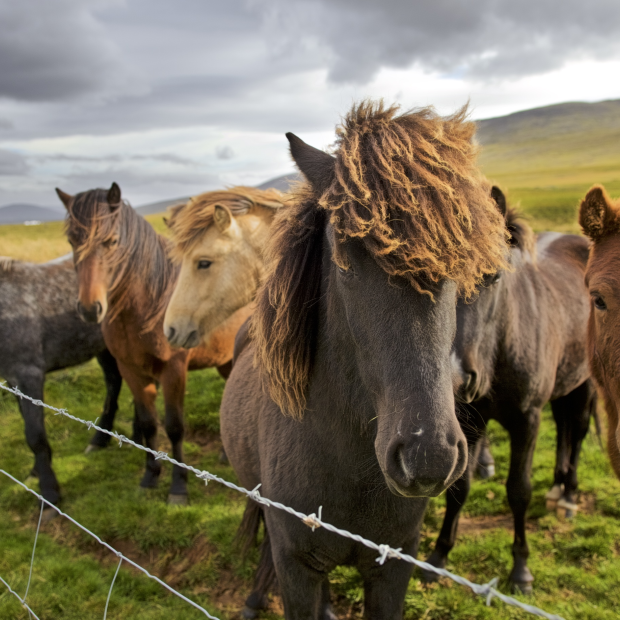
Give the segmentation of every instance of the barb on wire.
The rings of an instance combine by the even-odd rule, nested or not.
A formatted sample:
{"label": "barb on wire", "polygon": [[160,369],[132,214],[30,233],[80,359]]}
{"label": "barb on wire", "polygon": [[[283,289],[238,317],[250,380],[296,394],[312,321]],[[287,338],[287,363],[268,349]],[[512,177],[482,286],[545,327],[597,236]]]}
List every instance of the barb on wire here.
{"label": "barb on wire", "polygon": [[15,596],[19,600],[23,607],[27,610],[29,614],[37,620],[40,620],[36,614],[32,610],[25,601],[25,600],[20,597],[2,577],[0,577],[0,581],[5,585],[9,592]]}
{"label": "barb on wire", "polygon": [[[118,551],[84,526],[62,511],[56,506],[28,487],[23,483],[1,468],[0,472],[4,475],[46,504],[55,510],[60,515],[68,520],[109,550],[117,556],[155,581],[182,600],[203,613],[211,620],[220,620],[217,617],[212,615],[199,605],[174,589],[157,577],[148,572],[147,570]],[[117,568],[117,573],[120,566],[120,562]],[[112,585],[115,585],[113,580]]]}
{"label": "barb on wire", "polygon": [[[417,559],[410,555],[401,553],[401,549],[394,549],[386,545],[381,545],[323,521],[320,516],[308,515],[276,501],[263,497],[259,491],[260,484],[251,491],[207,471],[201,470],[176,460],[163,452],[157,451],[136,443],[123,435],[92,425],[93,428],[118,440],[120,445],[126,443],[142,451],[150,453],[158,459],[165,461],[191,472],[206,484],[210,481],[215,481],[250,498],[260,504],[287,512],[314,528],[321,527],[326,530],[357,542],[379,553],[377,560],[381,565],[388,559],[398,559],[412,564],[426,571],[440,575],[471,589],[474,593],[483,597],[489,605],[492,598],[496,598],[508,605],[516,607],[533,615],[550,620],[565,620],[561,616],[555,615],[501,593],[496,589],[497,577],[486,584],[477,584],[465,578]],[[11,388],[0,382],[1,388],[21,398],[25,398],[34,403],[80,423],[86,425],[86,421],[69,414],[66,409],[59,409],[23,394],[18,388]]]}

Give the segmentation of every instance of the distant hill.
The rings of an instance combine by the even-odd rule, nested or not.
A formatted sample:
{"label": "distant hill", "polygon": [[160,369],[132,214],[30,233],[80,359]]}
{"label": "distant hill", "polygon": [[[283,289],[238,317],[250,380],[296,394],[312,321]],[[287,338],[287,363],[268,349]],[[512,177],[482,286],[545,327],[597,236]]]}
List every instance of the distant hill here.
{"label": "distant hill", "polygon": [[620,195],[620,99],[593,103],[571,102],[522,111],[506,116],[478,121],[478,140],[482,147],[479,161],[484,173],[493,181],[508,190],[510,199],[521,202],[522,209],[536,220],[535,228],[577,232],[576,208],[580,199],[591,185],[602,182],[613,195]]}
{"label": "distant hill", "polygon": [[284,192],[288,191],[289,187],[294,183],[301,179],[301,175],[297,172],[287,174],[269,180],[257,186],[258,189],[265,189],[274,188]]}
{"label": "distant hill", "polygon": [[14,224],[23,223],[27,221],[36,221],[45,222],[62,220],[64,217],[64,210],[44,207],[27,203],[13,203],[0,208],[0,225],[5,224]]}
{"label": "distant hill", "polygon": [[190,196],[171,199],[146,204],[135,208],[136,211],[143,216],[154,214],[163,213],[167,208],[178,204],[185,203],[189,200]]}

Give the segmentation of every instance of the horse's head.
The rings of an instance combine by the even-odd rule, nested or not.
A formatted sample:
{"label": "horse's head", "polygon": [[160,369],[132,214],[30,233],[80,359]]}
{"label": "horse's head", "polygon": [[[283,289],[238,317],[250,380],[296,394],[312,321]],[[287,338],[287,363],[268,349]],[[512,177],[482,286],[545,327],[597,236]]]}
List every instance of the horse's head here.
{"label": "horse's head", "polygon": [[[291,154],[309,184],[277,218],[268,253],[269,275],[258,296],[253,325],[258,367],[266,372],[271,396],[284,412],[297,417],[313,415],[312,407],[323,391],[333,389],[334,410],[343,409],[355,419],[351,427],[372,435],[378,465],[391,492],[405,496],[435,496],[461,476],[467,464],[466,441],[455,414],[450,353],[456,326],[456,293],[472,291],[476,279],[502,261],[503,232],[500,218],[488,194],[488,189],[471,164],[471,134],[464,132],[462,119],[451,125],[427,110],[393,119],[395,110],[358,108],[342,130],[336,158],[309,146],[290,133]],[[456,141],[466,154],[460,162],[461,185],[448,160]],[[313,385],[314,361],[319,355],[326,384]],[[447,179],[454,191],[418,191]],[[433,138],[433,154],[418,152],[431,134]],[[398,142],[406,133],[411,137],[407,145]]]}
{"label": "horse's head", "polygon": [[[477,293],[473,301],[460,299],[457,306],[457,334],[454,342],[452,356],[455,386],[459,399],[468,403],[487,394],[491,387],[494,371],[499,334],[503,322],[506,318],[506,300],[509,276],[503,268],[492,273],[485,275],[477,288]],[[514,209],[508,208],[504,194],[498,187],[493,186],[491,194],[504,221],[508,236],[506,249],[507,261],[513,270],[524,260],[535,258],[534,244],[535,238],[532,230],[518,215]]]}
{"label": "horse's head", "polygon": [[168,222],[174,244],[173,252],[181,265],[179,277],[165,315],[164,333],[172,345],[187,348],[197,346],[236,311],[254,301],[258,286],[263,276],[263,250],[275,211],[282,206],[282,195],[276,190],[261,191],[251,188],[238,187],[227,191],[209,192],[193,198],[186,205],[173,209]]}
{"label": "horse's head", "polygon": [[[620,412],[620,201],[612,201],[602,186],[594,186],[580,204],[579,221],[584,232],[592,241],[585,279],[591,298],[591,305],[588,329],[588,343],[590,363],[595,380],[603,389],[608,408],[613,404],[617,416]],[[613,429],[617,444],[620,448],[620,427]]]}
{"label": "horse's head", "polygon": [[120,187],[114,182],[109,190],[98,189],[79,193],[73,197],[57,188],[56,192],[67,210],[66,233],[73,250],[73,256],[79,285],[77,308],[82,319],[87,322],[100,323],[106,315],[108,308],[108,292],[113,276],[113,267],[109,256],[114,253],[119,243],[119,233],[117,225],[118,213],[122,204]]}

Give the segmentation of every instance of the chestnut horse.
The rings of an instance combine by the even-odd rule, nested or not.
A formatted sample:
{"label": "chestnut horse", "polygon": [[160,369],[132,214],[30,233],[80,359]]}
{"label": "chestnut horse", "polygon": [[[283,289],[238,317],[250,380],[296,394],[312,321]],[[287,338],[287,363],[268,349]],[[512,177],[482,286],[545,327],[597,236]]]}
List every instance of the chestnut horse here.
{"label": "chestnut horse", "polygon": [[[457,294],[471,294],[482,277],[504,265],[504,225],[490,196],[490,188],[475,168],[474,125],[464,120],[465,111],[444,120],[428,109],[396,116],[397,108],[366,102],[354,107],[339,129],[336,158],[312,147],[288,133],[293,158],[308,182],[276,217],[267,251],[267,277],[257,296],[257,309],[251,320],[251,338],[238,337],[236,360],[221,403],[221,429],[225,450],[242,484],[251,489],[261,484],[261,494],[302,511],[315,513],[320,505],[330,523],[415,555],[427,499],[444,491],[464,472],[467,460],[466,440],[456,419],[450,353],[456,326]],[[255,588],[265,591],[264,568],[274,565],[287,618],[326,618],[329,601],[328,573],[338,565],[356,565],[364,582],[366,618],[400,618],[412,566],[404,562],[377,563],[374,551],[320,528],[315,532],[292,516],[275,509],[264,510],[250,499],[244,519],[246,532],[253,534],[261,514],[267,528]],[[262,601],[248,599],[247,606],[260,606]]]}
{"label": "chestnut horse", "polygon": [[590,310],[587,333],[588,341],[588,355],[591,371],[603,398],[608,419],[608,435],[607,448],[615,474],[620,478],[620,271],[620,200],[612,201],[602,186],[594,186],[587,194],[580,206],[579,221],[583,231],[592,241],[585,279],[590,297]]}
{"label": "chestnut horse", "polygon": [[[134,398],[136,418],[135,427],[146,446],[156,450],[157,414],[155,403],[158,382],[163,387],[165,406],[165,428],[171,443],[174,458],[183,462],[183,405],[187,370],[217,366],[224,378],[229,371],[235,335],[240,325],[248,316],[248,310],[242,309],[217,331],[205,345],[190,352],[172,348],[165,338],[162,325],[165,309],[178,274],[178,269],[168,256],[170,242],[154,230],[121,196],[120,188],[114,182],[109,190],[97,189],[71,196],[57,189],[57,193],[67,210],[66,233],[72,246],[79,285],[78,310],[85,322],[102,323],[102,331],[107,347],[116,359],[121,373],[131,390]],[[169,501],[173,503],[185,503],[187,498],[187,471],[174,465]],[[161,471],[161,464],[149,453],[141,487],[156,487]]]}
{"label": "chestnut horse", "polygon": [[[454,344],[453,361],[462,379],[458,394],[460,401],[458,414],[470,447],[470,461],[489,419],[496,419],[509,432],[511,449],[509,474],[506,483],[508,501],[514,516],[513,568],[509,578],[514,589],[525,592],[531,591],[533,577],[527,565],[529,553],[525,528],[526,513],[531,497],[531,467],[542,407],[550,400],[558,431],[554,487],[549,495],[567,510],[574,510],[574,493],[577,487],[577,467],[581,446],[596,406],[595,390],[589,376],[586,354],[586,326],[588,310],[588,296],[583,281],[588,253],[587,240],[580,236],[544,232],[536,239],[531,229],[506,202],[500,190],[494,186],[493,195],[505,219],[509,238],[511,270],[497,272],[484,281],[473,303],[459,303],[457,310],[457,333]],[[428,561],[435,566],[444,567],[455,541],[459,514],[469,492],[469,477],[466,473],[448,492],[444,522],[434,550]],[[434,573],[425,576],[434,580]]]}
{"label": "chestnut horse", "polygon": [[164,332],[172,346],[193,347],[209,338],[213,331],[235,312],[254,301],[258,287],[264,276],[264,264],[263,251],[269,237],[271,223],[276,213],[283,205],[284,195],[275,189],[261,190],[248,187],[235,187],[225,191],[207,192],[191,199],[185,206],[172,208],[168,222],[173,243],[172,255],[180,264],[180,273],[165,314]]}

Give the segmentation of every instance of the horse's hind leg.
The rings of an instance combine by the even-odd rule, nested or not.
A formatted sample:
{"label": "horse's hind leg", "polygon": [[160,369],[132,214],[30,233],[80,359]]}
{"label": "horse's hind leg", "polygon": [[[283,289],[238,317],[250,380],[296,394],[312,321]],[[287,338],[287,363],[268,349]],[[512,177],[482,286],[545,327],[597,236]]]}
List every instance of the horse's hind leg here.
{"label": "horse's hind leg", "polygon": [[506,484],[508,500],[514,519],[514,531],[513,554],[514,564],[509,579],[514,589],[524,593],[530,593],[532,589],[532,583],[534,579],[527,565],[529,554],[525,528],[526,513],[531,499],[531,471],[533,454],[540,420],[540,410],[533,410],[526,414],[519,412],[504,417],[512,423],[507,429],[510,435],[511,449],[511,459],[508,479]]}
{"label": "horse's hind leg", "polygon": [[552,488],[546,494],[546,503],[547,509],[552,511],[556,509],[557,503],[563,495],[565,487],[565,481],[568,469],[569,457],[569,442],[570,426],[569,421],[570,399],[566,396],[551,402],[551,406],[556,426],[556,459],[554,471],[554,479]]}
{"label": "horse's hind leg", "polygon": [[276,582],[276,576],[269,537],[267,530],[265,528],[265,535],[261,547],[261,554],[258,566],[255,573],[252,593],[247,597],[244,608],[240,614],[248,620],[252,620],[258,617],[259,612],[268,608],[268,594]]}
{"label": "horse's hind leg", "polygon": [[[134,398],[134,408],[135,414],[134,429],[138,426],[145,446],[153,450],[157,450],[157,411],[155,405],[157,390],[156,385],[150,377],[139,375],[130,368],[118,361],[121,373],[132,393]],[[144,488],[153,488],[157,486],[161,470],[161,464],[152,454],[146,453],[146,469],[140,485]]]}
{"label": "horse's hind leg", "polygon": [[576,509],[575,504],[575,495],[578,485],[577,471],[582,443],[589,429],[590,417],[595,415],[597,402],[597,393],[592,381],[588,379],[569,394],[551,403],[555,416],[558,409],[558,417],[563,414],[566,418],[565,423],[568,428],[566,449],[567,455],[564,474],[564,490],[558,507],[564,511],[566,517],[572,517]]}
{"label": "horse's hind leg", "polygon": [[[60,488],[51,464],[52,460],[52,451],[47,438],[45,426],[43,408],[26,399],[19,399],[19,406],[25,425],[26,440],[35,457],[35,472],[38,477],[41,495],[52,504],[57,504],[60,498]],[[18,373],[17,386],[23,393],[35,399],[43,400],[44,373],[39,368],[26,368]]]}
{"label": "horse's hind leg", "polygon": [[[165,428],[171,443],[173,457],[180,462],[184,462],[183,449],[184,428],[183,413],[183,404],[185,391],[187,370],[186,360],[182,358],[178,359],[173,358],[166,366],[161,375],[161,381],[165,403]],[[168,499],[169,503],[178,504],[187,504],[187,483],[188,473],[186,469],[173,465],[172,480]]]}
{"label": "horse's hind leg", "polygon": [[495,462],[490,449],[490,443],[487,435],[484,433],[479,442],[479,449],[476,468],[476,474],[481,480],[492,478],[495,474]]}
{"label": "horse's hind leg", "polygon": [[[106,390],[106,396],[103,411],[98,424],[102,428],[112,432],[115,416],[118,409],[118,399],[122,385],[122,377],[118,368],[117,362],[110,352],[106,349],[96,357],[104,375]],[[99,448],[105,448],[110,444],[111,436],[96,430],[85,453],[88,453]]]}

